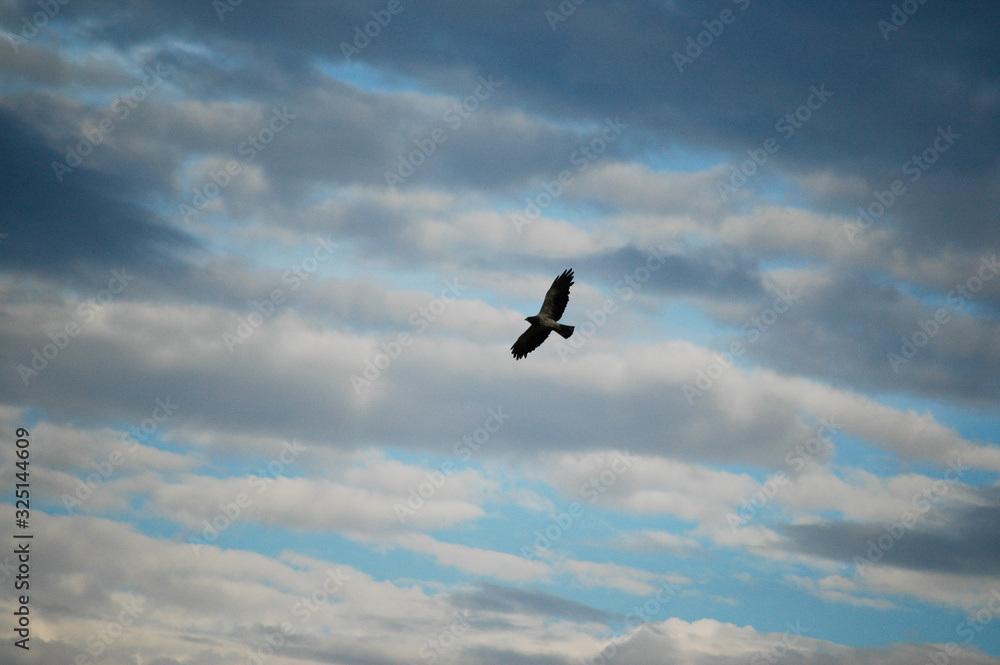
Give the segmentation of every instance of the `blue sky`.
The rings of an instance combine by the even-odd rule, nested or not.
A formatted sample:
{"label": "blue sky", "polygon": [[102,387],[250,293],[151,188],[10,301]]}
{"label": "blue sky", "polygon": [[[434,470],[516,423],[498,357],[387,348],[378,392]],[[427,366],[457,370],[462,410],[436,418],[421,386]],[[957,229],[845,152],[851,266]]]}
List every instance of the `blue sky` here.
{"label": "blue sky", "polygon": [[[365,665],[637,663],[1000,663],[1000,265],[997,261],[1000,85],[993,9],[974,3],[541,2],[41,3],[0,3],[0,422],[30,430],[30,526],[14,526],[15,447],[3,446],[4,536],[32,532],[30,651],[4,640],[4,662],[187,665],[346,663]],[[576,271],[564,322],[577,328],[515,362],[510,350],[557,274]],[[13,589],[12,554],[0,559],[4,589]],[[8,618],[18,607],[6,592],[0,606]]]}

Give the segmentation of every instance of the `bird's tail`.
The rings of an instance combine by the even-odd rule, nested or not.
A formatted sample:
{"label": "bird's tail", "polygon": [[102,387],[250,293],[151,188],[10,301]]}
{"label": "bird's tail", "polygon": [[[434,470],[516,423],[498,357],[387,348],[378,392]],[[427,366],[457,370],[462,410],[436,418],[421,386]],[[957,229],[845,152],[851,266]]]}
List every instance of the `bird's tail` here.
{"label": "bird's tail", "polygon": [[556,332],[563,337],[567,339],[571,337],[576,327],[562,324],[559,324],[559,328],[556,328]]}

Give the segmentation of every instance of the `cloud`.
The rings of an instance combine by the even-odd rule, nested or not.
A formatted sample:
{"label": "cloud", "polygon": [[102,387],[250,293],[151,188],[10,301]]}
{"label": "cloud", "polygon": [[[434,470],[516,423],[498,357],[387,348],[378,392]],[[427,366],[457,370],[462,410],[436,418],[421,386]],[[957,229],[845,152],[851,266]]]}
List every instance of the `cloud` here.
{"label": "cloud", "polygon": [[139,182],[108,178],[83,166],[60,183],[53,172],[52,162],[62,162],[63,156],[48,147],[36,129],[6,109],[0,109],[1,141],[0,175],[9,186],[9,195],[4,197],[0,211],[8,237],[4,249],[8,269],[40,277],[66,279],[78,288],[92,288],[96,282],[109,280],[111,269],[130,269],[148,279],[156,278],[170,280],[184,274],[188,262],[181,257],[199,247],[192,237],[168,226],[147,210],[122,199],[138,190]]}
{"label": "cloud", "polygon": [[534,614],[586,622],[606,623],[617,618],[614,614],[599,610],[578,602],[569,600],[543,592],[501,586],[480,581],[475,590],[450,594],[450,602],[459,608],[477,612],[486,611],[504,614]]}
{"label": "cloud", "polygon": [[[6,431],[30,430],[31,526],[41,547],[32,552],[33,656],[39,662],[247,663],[269,649],[288,662],[570,663],[607,657],[616,663],[874,662],[996,663],[996,648],[968,622],[987,611],[997,582],[997,345],[1000,281],[992,278],[996,223],[1000,101],[992,24],[975,2],[923,3],[888,33],[894,6],[691,2],[199,3],[168,1],[152,4],[7,2],[0,18],[0,177],[5,186],[0,208],[0,418]],[[578,333],[514,365],[508,350],[552,277],[570,266],[579,275],[565,319]],[[578,529],[534,561],[519,552],[574,502],[583,506]],[[98,656],[90,646],[131,602],[143,609]],[[14,446],[3,448],[3,480],[15,485],[23,456]],[[685,586],[665,604],[655,598],[665,582]],[[486,430],[490,413],[504,413],[502,428]],[[790,625],[773,608],[795,607]]]}
{"label": "cloud", "polygon": [[927,509],[944,497],[930,492],[912,512],[905,513],[897,520],[880,523],[856,523],[844,522],[790,525],[780,528],[791,540],[790,546],[800,551],[851,563],[856,556],[866,563],[926,571],[932,571],[960,575],[995,576],[998,572],[998,549],[1000,538],[996,532],[998,506],[991,492],[985,505],[954,505],[943,507],[928,516],[928,520],[915,521],[923,517],[921,510],[925,505]]}
{"label": "cloud", "polygon": [[522,582],[547,579],[550,572],[548,565],[540,561],[531,561],[516,555],[439,541],[425,534],[403,534],[393,538],[394,542],[413,551],[428,555],[441,565],[454,567],[477,576],[485,576],[500,580],[515,581]]}

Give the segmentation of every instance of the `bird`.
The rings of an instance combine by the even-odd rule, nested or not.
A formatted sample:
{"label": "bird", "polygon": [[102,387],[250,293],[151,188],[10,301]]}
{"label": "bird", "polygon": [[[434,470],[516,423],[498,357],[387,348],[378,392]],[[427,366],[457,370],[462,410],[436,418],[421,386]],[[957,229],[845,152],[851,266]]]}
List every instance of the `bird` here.
{"label": "bird", "polygon": [[574,326],[558,323],[568,303],[569,291],[573,283],[574,274],[572,269],[567,269],[555,279],[546,294],[542,307],[537,315],[524,318],[531,325],[517,340],[511,347],[511,352],[515,360],[523,358],[543,343],[550,333],[554,331],[566,339],[570,338],[575,330]]}

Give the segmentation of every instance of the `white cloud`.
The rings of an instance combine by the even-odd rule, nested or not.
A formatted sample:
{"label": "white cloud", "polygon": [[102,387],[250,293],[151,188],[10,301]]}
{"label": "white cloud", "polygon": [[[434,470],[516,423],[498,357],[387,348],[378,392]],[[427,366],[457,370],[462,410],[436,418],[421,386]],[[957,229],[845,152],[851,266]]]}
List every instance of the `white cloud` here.
{"label": "white cloud", "polygon": [[546,580],[551,572],[549,565],[541,561],[532,561],[516,555],[439,541],[425,534],[410,533],[394,536],[392,540],[396,543],[411,550],[432,556],[439,565],[451,566],[472,574],[486,576],[501,580],[515,581]]}

